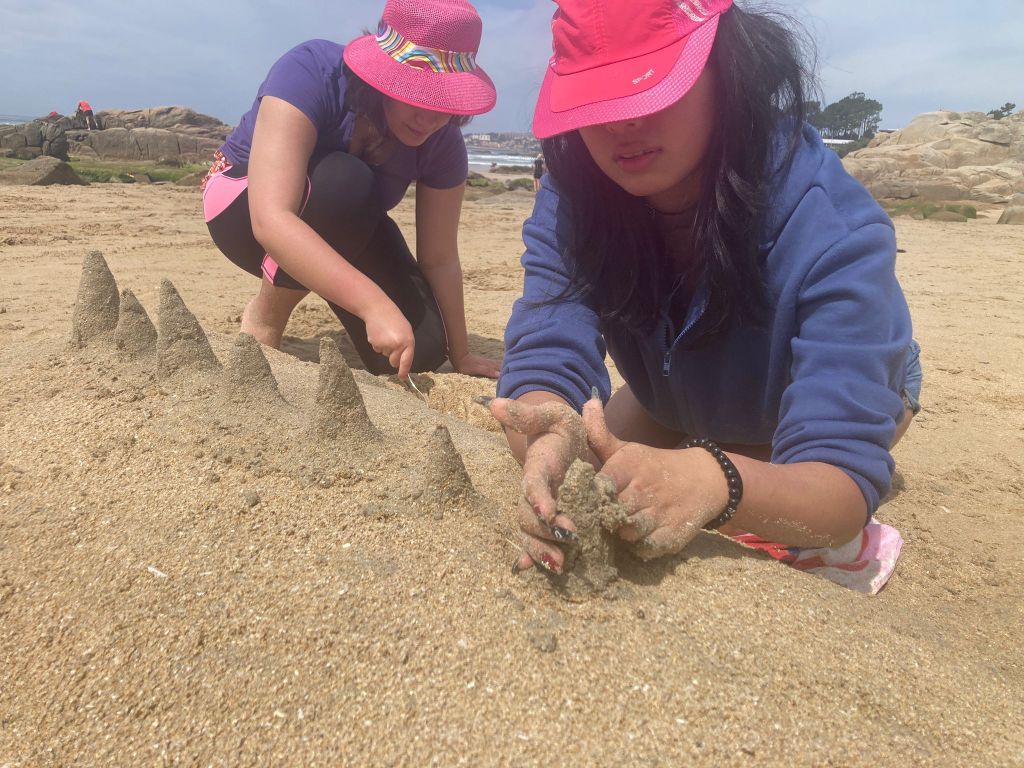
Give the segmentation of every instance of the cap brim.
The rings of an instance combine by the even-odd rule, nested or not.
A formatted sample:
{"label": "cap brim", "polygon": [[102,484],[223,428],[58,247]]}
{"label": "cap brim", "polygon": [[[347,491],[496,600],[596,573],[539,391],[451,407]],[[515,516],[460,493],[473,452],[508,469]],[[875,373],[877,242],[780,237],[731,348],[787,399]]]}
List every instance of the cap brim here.
{"label": "cap brim", "polygon": [[[716,35],[719,17],[715,15],[679,42],[650,54],[569,75],[558,75],[549,62],[541,87],[534,115],[533,132],[540,139],[588,126],[637,118],[663,110],[678,101],[689,91],[704,69]],[[659,77],[669,67],[667,73]]]}
{"label": "cap brim", "polygon": [[403,64],[393,59],[379,47],[373,35],[358,38],[347,45],[343,53],[344,61],[361,79],[385,95],[407,104],[449,114],[476,115],[490,111],[496,103],[496,90],[489,76],[479,67],[469,72],[440,73]]}

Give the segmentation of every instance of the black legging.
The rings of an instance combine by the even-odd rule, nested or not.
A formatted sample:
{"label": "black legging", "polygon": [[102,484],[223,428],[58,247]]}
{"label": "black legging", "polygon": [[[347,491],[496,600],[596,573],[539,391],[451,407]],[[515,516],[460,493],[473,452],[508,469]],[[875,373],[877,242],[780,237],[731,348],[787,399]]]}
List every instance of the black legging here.
{"label": "black legging", "polygon": [[[412,370],[417,372],[436,370],[447,358],[446,334],[438,306],[431,290],[410,251],[396,223],[388,216],[379,203],[375,188],[373,171],[362,161],[346,153],[334,152],[312,158],[308,170],[309,189],[300,218],[351,264],[377,284],[397,306],[411,324],[415,339],[415,351]],[[207,224],[216,245],[233,263],[255,276],[265,277],[262,267],[266,251],[253,236],[247,190]],[[360,318],[333,303],[327,303],[345,328],[367,369],[374,374],[395,373],[387,358],[373,350],[367,339],[365,324]],[[275,286],[296,289],[306,288],[279,267],[271,280]],[[225,175],[232,178],[247,177],[247,164],[239,164],[230,168]]]}

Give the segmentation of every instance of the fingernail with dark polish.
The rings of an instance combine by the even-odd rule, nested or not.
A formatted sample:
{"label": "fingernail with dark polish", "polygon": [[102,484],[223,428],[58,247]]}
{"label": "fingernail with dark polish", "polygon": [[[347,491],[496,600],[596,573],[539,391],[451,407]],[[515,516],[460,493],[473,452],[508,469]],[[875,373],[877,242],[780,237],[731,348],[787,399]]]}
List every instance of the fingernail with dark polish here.
{"label": "fingernail with dark polish", "polygon": [[473,402],[485,407],[489,407],[490,403],[495,399],[491,396],[482,396],[473,397]]}
{"label": "fingernail with dark polish", "polygon": [[513,563],[511,567],[511,572],[514,577],[524,570],[523,566],[521,566],[518,557]]}
{"label": "fingernail with dark polish", "polygon": [[559,542],[564,542],[579,543],[580,539],[576,532],[570,530],[559,526],[551,526],[550,529],[555,540]]}
{"label": "fingernail with dark polish", "polygon": [[596,400],[600,400],[600,394],[598,388],[594,385],[591,390],[591,398]]}

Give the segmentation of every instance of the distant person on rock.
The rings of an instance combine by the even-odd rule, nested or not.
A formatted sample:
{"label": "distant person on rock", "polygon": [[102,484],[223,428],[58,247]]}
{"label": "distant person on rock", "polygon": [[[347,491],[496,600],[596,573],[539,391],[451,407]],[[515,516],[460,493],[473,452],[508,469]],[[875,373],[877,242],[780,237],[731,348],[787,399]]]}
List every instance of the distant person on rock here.
{"label": "distant person on rock", "polygon": [[[435,370],[447,358],[458,373],[497,377],[498,365],[469,351],[457,237],[469,159],[460,128],[470,116],[490,111],[497,97],[491,80],[475,61],[483,28],[479,15],[467,0],[387,0],[377,31],[344,45],[324,40],[308,40],[284,54],[271,68],[251,108],[218,151],[203,185],[204,214],[215,243],[232,262],[262,280],[258,293],[243,311],[241,329],[266,345],[278,348],[291,311],[310,290],[325,299],[346,329],[368,370],[377,374]],[[416,181],[416,258],[387,212],[399,204],[412,181]]]}
{"label": "distant person on rock", "polygon": [[541,180],[545,171],[545,167],[543,154],[538,154],[534,161],[533,180],[533,184],[535,193],[539,191],[541,187]]}
{"label": "distant person on rock", "polygon": [[93,111],[90,105],[87,101],[83,100],[78,103],[76,113],[76,119],[81,120],[84,124],[87,130],[95,130],[98,128]]}
{"label": "distant person on rock", "polygon": [[[573,540],[574,522],[556,511],[555,496],[573,460],[589,460],[614,484],[625,512],[615,531],[643,560],[679,552],[704,528],[719,530],[796,565],[808,548],[819,551],[808,563],[840,556],[842,578],[862,578],[863,591],[877,591],[894,566],[902,542],[897,531],[871,519],[890,489],[894,468],[891,448],[907,429],[919,407],[921,365],[906,301],[895,273],[896,237],[889,217],[804,119],[809,75],[799,33],[772,15],[721,0],[634,0],[628,3],[556,0],[553,47],[532,123],[549,167],[524,230],[524,290],[506,327],[504,364],[490,412],[503,423],[512,452],[523,464],[523,490],[518,517],[524,550],[513,570],[538,566],[559,574],[566,560],[559,543]],[[606,352],[625,383],[612,394]],[[860,567],[863,552],[878,562]]]}

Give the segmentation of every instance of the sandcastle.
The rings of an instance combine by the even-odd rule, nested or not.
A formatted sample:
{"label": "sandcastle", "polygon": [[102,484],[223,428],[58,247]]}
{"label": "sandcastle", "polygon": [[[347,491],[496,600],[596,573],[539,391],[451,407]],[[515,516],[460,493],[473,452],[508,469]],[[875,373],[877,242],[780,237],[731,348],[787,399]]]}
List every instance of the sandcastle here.
{"label": "sandcastle", "polygon": [[[389,493],[392,498],[405,500],[404,510],[441,519],[448,515],[479,515],[488,505],[488,500],[476,490],[448,428],[438,422],[424,440],[410,440],[387,435],[371,420],[359,385],[333,339],[320,340],[318,383],[315,396],[306,412],[285,399],[261,345],[249,333],[238,334],[223,366],[201,325],[168,279],[161,282],[156,327],[130,288],[121,292],[101,253],[93,251],[86,255],[73,320],[72,347],[115,350],[122,364],[151,368],[161,386],[209,392],[208,418],[216,429],[230,423],[239,430],[246,415],[257,414],[250,442],[259,448],[261,464],[324,479],[336,465],[372,472],[375,464],[397,462],[411,447],[415,452],[409,471]],[[550,575],[552,587],[564,598],[575,602],[602,593],[617,579],[615,530],[626,517],[610,480],[596,474],[591,465],[577,460],[569,470],[558,496],[558,512],[569,516],[578,526],[579,542],[565,544],[566,562],[563,576]],[[272,420],[289,434],[288,439],[267,439],[265,424]],[[202,396],[193,397],[201,409]]]}
{"label": "sandcastle", "polygon": [[[392,498],[408,500],[405,509],[441,518],[447,513],[472,513],[484,507],[486,500],[476,491],[448,428],[438,423],[424,441],[387,435],[372,422],[359,386],[333,339],[321,339],[318,385],[310,407],[303,409],[285,399],[261,345],[249,334],[240,332],[222,365],[202,327],[169,280],[161,281],[156,326],[130,288],[121,292],[103,256],[95,250],[86,255],[74,313],[71,341],[72,349],[88,349],[91,356],[109,349],[124,366],[133,366],[166,390],[177,391],[179,406],[213,429],[251,430],[246,436],[264,467],[276,467],[285,474],[328,476],[334,467],[373,475],[375,466],[381,462],[401,462],[409,447],[418,450],[407,473],[387,491]],[[274,421],[276,438],[268,437],[267,422]]]}
{"label": "sandcastle", "polygon": [[[204,330],[169,280],[161,281],[156,326],[130,288],[120,292],[103,256],[95,251],[86,255],[73,319],[72,346],[96,352],[106,348],[115,352],[123,365],[138,365],[165,388],[193,390],[192,402],[214,429],[245,429],[245,417],[255,415],[248,441],[258,449],[260,465],[323,480],[338,465],[371,473],[381,463],[401,462],[403,452],[416,451],[408,472],[388,491],[390,498],[407,500],[402,509],[441,520],[448,515],[476,515],[486,509],[489,501],[476,490],[449,429],[438,422],[423,441],[386,435],[371,419],[359,386],[334,341],[326,337],[320,341],[318,383],[313,401],[305,411],[286,400],[261,345],[249,333],[238,334],[222,366]],[[617,577],[614,530],[625,517],[610,481],[595,474],[593,467],[579,460],[570,468],[558,496],[558,511],[575,520],[580,542],[567,544],[564,575],[551,577],[552,587],[563,597],[574,602],[603,593]],[[272,420],[288,439],[268,439],[266,424]]]}

